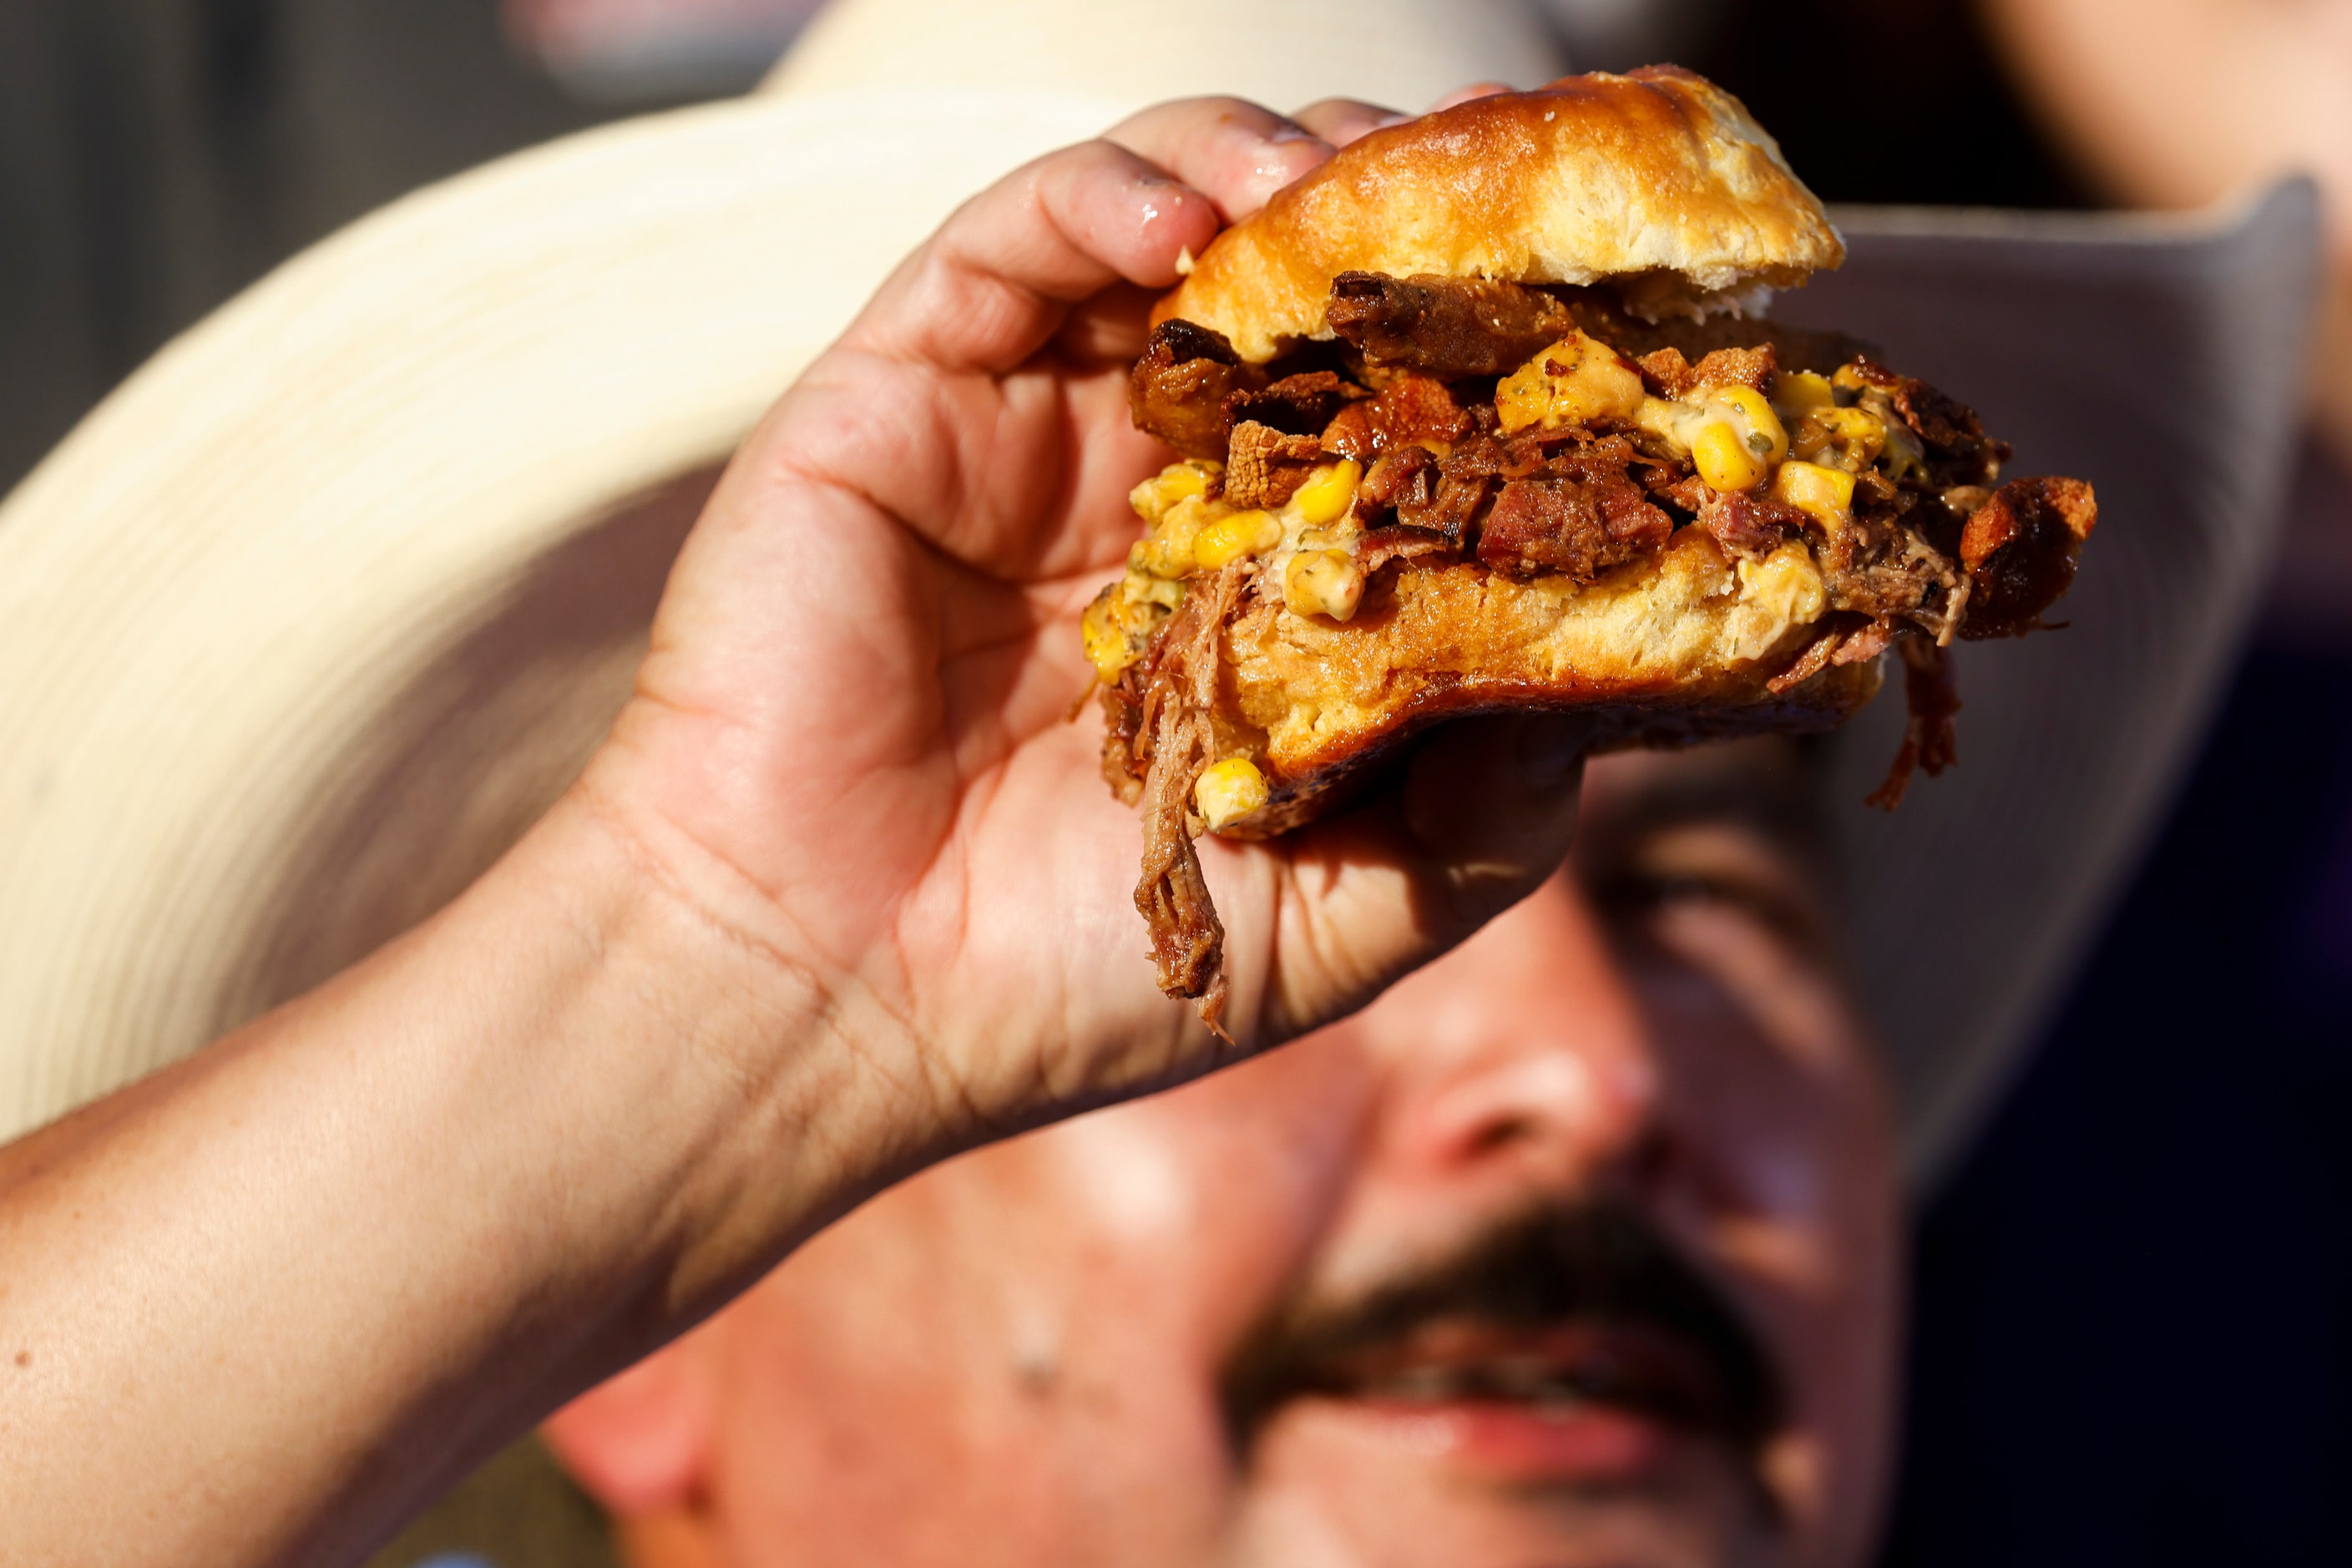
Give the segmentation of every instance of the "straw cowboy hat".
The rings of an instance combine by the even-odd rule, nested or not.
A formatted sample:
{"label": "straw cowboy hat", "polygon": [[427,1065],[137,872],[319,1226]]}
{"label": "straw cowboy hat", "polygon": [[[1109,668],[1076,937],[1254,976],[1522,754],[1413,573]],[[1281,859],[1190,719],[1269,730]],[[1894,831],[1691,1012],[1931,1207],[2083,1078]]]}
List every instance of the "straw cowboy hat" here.
{"label": "straw cowboy hat", "polygon": [[[1232,89],[1288,107],[1333,92],[1416,105],[1466,79],[1544,80],[1562,66],[1522,9],[1504,3],[1006,0],[983,7],[853,0],[821,20],[760,98],[625,123],[521,154],[402,201],[297,258],[166,349],[94,413],[0,510],[0,1137],[23,1130],[173,1058],[352,961],[455,894],[562,788],[621,701],[669,559],[727,452],[887,270],[960,199],[1033,154],[1095,133],[1145,100]],[[1823,774],[1861,988],[1893,1055],[1915,1173],[1929,1178],[1959,1146],[2100,917],[2180,769],[2258,586],[2294,425],[2317,231],[2310,187],[2289,184],[2243,209],[2189,222],[1846,212],[1853,259],[1777,310],[1868,336],[2021,437],[2018,468],[2092,477],[2106,518],[2058,636],[1965,650],[1963,763],[1884,818],[1858,804],[1894,748],[1898,716],[1883,703],[1833,742]]]}

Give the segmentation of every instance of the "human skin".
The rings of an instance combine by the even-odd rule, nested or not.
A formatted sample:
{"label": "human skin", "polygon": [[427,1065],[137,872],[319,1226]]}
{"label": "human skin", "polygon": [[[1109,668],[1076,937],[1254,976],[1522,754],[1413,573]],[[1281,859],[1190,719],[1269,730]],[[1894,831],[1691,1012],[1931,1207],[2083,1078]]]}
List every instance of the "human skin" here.
{"label": "human skin", "polygon": [[1398,790],[1346,816],[1265,847],[1211,846],[1208,872],[1227,923],[1230,1047],[1156,991],[1131,903],[1137,825],[1100,785],[1091,737],[1062,717],[1088,678],[1071,625],[1132,533],[1123,493],[1160,455],[1127,423],[1122,367],[1142,344],[1145,303],[1217,229],[1330,153],[1329,143],[1249,104],[1206,100],[1163,107],[1016,173],[956,213],[779,404],[739,453],[676,564],[633,697],[578,785],[488,876],[436,917],[333,982],[174,1067],[0,1152],[0,1552],[9,1563],[228,1564],[348,1561],[546,1412],[698,1322],[828,1220],[922,1165],[1058,1117],[1190,1078],[1334,1018],[1528,891],[1565,852],[1579,752],[1576,725],[1556,719],[1455,727],[1419,752]]}
{"label": "human skin", "polygon": [[[1890,1121],[1882,1079],[1819,942],[1808,878],[1787,843],[1723,807],[1757,788],[1742,761],[1703,753],[1604,760],[1591,771],[1577,868],[1351,1019],[1227,1074],[994,1146],[924,1173],[843,1220],[708,1327],[568,1407],[546,1429],[562,1459],[620,1518],[634,1568],[782,1568],[807,1563],[1348,1568],[1412,1564],[1851,1563],[1865,1560],[1885,1476],[1897,1254]],[[1753,1328],[1789,1390],[1785,1420],[1752,1458],[1698,1436],[1671,1436],[1628,1473],[1622,1413],[1374,1402],[1312,1396],[1280,1407],[1246,1458],[1228,1444],[1216,1390],[1238,1342],[1278,1303],[1300,1295],[1339,1303],[1530,1208],[1611,1198],[1630,1204]],[[1753,1506],[1756,1487],[1778,1498],[1785,1527]]]}

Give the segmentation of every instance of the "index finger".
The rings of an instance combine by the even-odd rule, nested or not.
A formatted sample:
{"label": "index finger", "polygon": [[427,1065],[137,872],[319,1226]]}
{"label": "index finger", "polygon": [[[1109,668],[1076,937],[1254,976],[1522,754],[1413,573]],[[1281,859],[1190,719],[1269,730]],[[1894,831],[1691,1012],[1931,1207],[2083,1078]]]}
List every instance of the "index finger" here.
{"label": "index finger", "polygon": [[1005,374],[1030,357],[1053,336],[1071,306],[1123,280],[1162,289],[1175,281],[1179,255],[1203,247],[1219,225],[1212,200],[1147,160],[1106,140],[1055,152],[1022,167],[963,205],[888,278],[845,332],[841,346],[954,373]]}
{"label": "index finger", "polygon": [[1256,209],[1269,195],[1331,156],[1332,145],[1278,114],[1238,99],[1197,99],[1154,106],[1111,129],[1104,138],[1037,159],[968,202],[889,279],[844,337],[845,344],[951,371],[1009,372],[1049,342],[1072,306],[1121,280],[1161,289],[1177,281],[1180,256],[1203,250],[1220,226]]}

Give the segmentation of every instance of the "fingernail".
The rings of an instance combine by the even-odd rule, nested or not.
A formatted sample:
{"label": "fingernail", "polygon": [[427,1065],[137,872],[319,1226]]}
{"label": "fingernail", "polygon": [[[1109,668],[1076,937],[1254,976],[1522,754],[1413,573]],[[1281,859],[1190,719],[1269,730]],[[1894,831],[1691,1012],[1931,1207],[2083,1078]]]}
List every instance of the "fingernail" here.
{"label": "fingernail", "polygon": [[1592,725],[1588,718],[1574,714],[1529,714],[1522,722],[1515,745],[1515,760],[1523,780],[1532,788],[1548,792],[1566,782],[1582,763],[1592,738]]}
{"label": "fingernail", "polygon": [[1417,116],[1399,111],[1391,111],[1381,116],[1373,123],[1373,129],[1386,129],[1409,122]]}
{"label": "fingernail", "polygon": [[1297,123],[1285,121],[1264,138],[1268,143],[1276,145],[1305,141],[1319,142],[1323,139]]}

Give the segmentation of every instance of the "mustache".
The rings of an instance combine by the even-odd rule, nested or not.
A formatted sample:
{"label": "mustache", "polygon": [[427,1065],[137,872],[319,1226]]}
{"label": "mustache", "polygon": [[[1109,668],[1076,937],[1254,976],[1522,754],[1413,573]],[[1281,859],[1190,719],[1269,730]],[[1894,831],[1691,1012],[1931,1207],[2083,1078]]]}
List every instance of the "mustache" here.
{"label": "mustache", "polygon": [[1577,1323],[1654,1336],[1677,1346],[1703,1374],[1670,1385],[1587,1391],[1598,1402],[1631,1405],[1685,1428],[1711,1432],[1750,1454],[1783,1422],[1786,1394],[1770,1357],[1735,1306],[1675,1249],[1645,1216],[1621,1203],[1547,1206],[1498,1223],[1448,1257],[1401,1274],[1344,1301],[1326,1302],[1300,1293],[1279,1304],[1239,1344],[1220,1375],[1219,1395],[1233,1451],[1245,1459],[1266,1420],[1285,1403],[1309,1394],[1345,1394],[1364,1386],[1364,1367],[1394,1356],[1428,1330],[1464,1323],[1528,1331]]}

